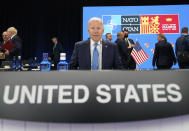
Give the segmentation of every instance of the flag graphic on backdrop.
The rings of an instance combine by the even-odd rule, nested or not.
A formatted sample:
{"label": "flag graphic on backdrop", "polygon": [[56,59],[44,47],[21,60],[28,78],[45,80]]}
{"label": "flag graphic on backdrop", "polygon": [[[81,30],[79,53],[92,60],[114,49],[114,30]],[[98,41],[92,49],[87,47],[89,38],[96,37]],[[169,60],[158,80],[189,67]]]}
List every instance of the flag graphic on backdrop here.
{"label": "flag graphic on backdrop", "polygon": [[135,46],[132,51],[131,54],[131,55],[135,61],[137,65],[141,65],[142,63],[148,59],[149,59],[149,57],[144,51],[140,45],[137,39],[136,42]]}
{"label": "flag graphic on backdrop", "polygon": [[158,14],[156,15],[103,15],[102,17],[104,24],[104,34],[108,33],[112,33],[114,35],[118,34],[116,33],[123,30],[126,29],[131,33],[129,34],[152,34],[167,33],[172,34],[179,33],[179,15],[177,14]]}

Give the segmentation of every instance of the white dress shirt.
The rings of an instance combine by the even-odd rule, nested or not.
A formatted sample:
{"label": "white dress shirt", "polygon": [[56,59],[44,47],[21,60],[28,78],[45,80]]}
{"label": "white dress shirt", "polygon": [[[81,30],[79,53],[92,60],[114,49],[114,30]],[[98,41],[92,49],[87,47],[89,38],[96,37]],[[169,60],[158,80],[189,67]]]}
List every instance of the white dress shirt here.
{"label": "white dress shirt", "polygon": [[129,45],[128,48],[131,48],[131,43],[129,39],[127,38],[125,38],[125,41],[128,42]]}
{"label": "white dress shirt", "polygon": [[98,42],[96,42],[91,39],[90,40],[90,45],[91,59],[91,66],[92,68],[93,56],[93,52],[95,45],[95,43],[99,44],[97,45],[97,49],[99,54],[99,69],[97,70],[101,70],[102,68],[102,42],[101,41],[103,40],[101,40]]}
{"label": "white dress shirt", "polygon": [[17,35],[12,35],[10,39],[11,39],[15,36]]}

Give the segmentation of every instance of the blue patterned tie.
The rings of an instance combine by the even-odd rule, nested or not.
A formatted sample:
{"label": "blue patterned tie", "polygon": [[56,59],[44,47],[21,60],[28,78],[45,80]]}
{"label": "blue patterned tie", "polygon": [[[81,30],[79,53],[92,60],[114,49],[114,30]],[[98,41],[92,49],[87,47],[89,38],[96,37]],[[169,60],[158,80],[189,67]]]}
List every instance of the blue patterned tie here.
{"label": "blue patterned tie", "polygon": [[92,70],[98,70],[99,66],[99,55],[97,47],[99,45],[96,43],[93,45],[95,46],[93,52],[93,57],[92,66]]}

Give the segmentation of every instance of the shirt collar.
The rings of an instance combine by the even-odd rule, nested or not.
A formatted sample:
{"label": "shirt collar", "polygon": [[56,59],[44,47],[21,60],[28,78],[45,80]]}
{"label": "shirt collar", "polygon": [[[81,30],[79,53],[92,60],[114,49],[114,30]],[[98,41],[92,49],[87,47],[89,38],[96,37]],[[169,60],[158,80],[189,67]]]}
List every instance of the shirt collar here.
{"label": "shirt collar", "polygon": [[12,34],[11,39],[15,36],[17,35],[13,35]]}
{"label": "shirt collar", "polygon": [[102,38],[100,41],[96,42],[95,41],[91,39],[90,40],[91,45],[94,45],[96,43],[99,45],[101,44]]}

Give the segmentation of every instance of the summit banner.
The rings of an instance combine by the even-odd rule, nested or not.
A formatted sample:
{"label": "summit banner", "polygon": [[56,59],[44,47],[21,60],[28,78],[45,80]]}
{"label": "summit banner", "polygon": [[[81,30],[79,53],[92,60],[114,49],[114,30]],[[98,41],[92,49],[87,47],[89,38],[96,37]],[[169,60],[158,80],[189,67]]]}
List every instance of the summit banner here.
{"label": "summit banner", "polygon": [[141,25],[140,34],[149,34],[166,33],[179,33],[179,16],[177,15],[144,15],[140,16],[141,21],[140,25],[140,27]]}
{"label": "summit banner", "polygon": [[117,32],[127,29],[130,33],[131,34],[157,34],[161,33],[174,34],[178,34],[179,32],[179,15],[177,14],[168,14],[164,15],[165,14],[161,15],[107,15],[109,16],[103,15],[102,17],[105,27],[105,33],[108,32],[110,32],[115,35],[117,34]]}

